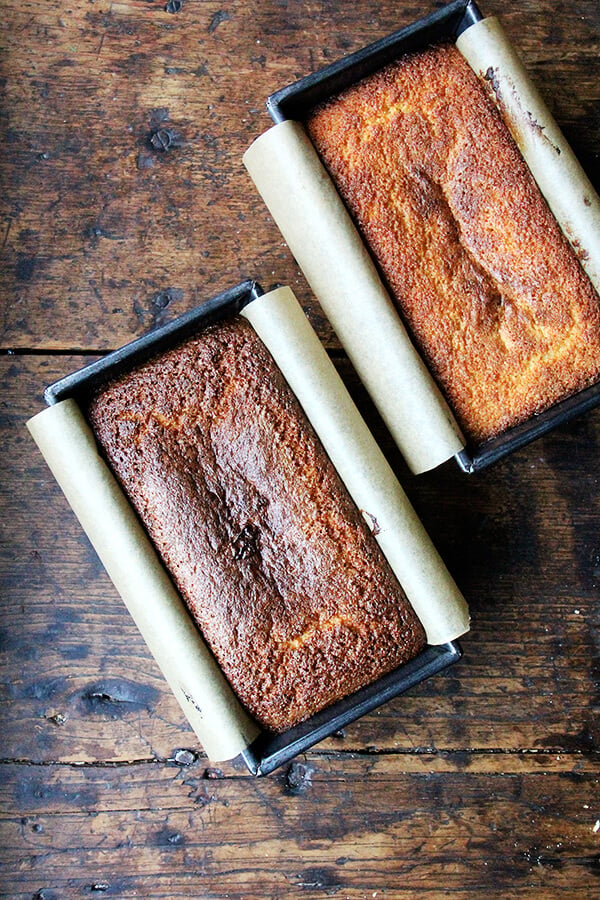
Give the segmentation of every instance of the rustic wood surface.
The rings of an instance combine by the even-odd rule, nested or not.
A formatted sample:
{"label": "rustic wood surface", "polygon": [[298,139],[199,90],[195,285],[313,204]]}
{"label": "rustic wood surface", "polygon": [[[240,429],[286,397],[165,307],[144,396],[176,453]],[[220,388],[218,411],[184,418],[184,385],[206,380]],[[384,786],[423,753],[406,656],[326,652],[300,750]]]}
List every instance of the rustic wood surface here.
{"label": "rustic wood surface", "polygon": [[[272,90],[442,5],[434,2],[357,2],[100,0],[66,4],[61,0],[1,0],[3,49],[0,392],[1,414],[0,536],[1,602],[0,897],[52,900],[93,896],[161,898],[437,898],[460,892],[475,897],[600,897],[599,633],[600,555],[600,410],[569,424],[475,478],[461,475],[452,463],[417,479],[406,472],[243,169],[240,156],[253,138],[269,125],[263,101]],[[253,779],[239,763],[214,766],[204,756],[118,597],[24,429],[25,420],[42,407],[45,384],[180,313],[247,276],[292,285],[339,367],[472,607],[473,623],[460,664],[354,724],[266,779]],[[499,15],[596,185],[600,187],[600,4],[595,0],[480,0],[485,13]]]}

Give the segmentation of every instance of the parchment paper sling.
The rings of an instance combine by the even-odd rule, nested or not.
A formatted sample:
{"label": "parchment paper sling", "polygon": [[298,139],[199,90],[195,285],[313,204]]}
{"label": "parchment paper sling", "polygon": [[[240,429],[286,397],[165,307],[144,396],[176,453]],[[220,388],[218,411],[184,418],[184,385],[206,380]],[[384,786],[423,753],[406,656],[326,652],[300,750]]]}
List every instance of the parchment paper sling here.
{"label": "parchment paper sling", "polygon": [[[464,448],[465,441],[447,405],[410,340],[358,232],[301,123],[286,120],[261,135],[245,153],[243,160],[256,186],[410,468],[415,474],[431,469]],[[476,73],[493,85],[496,102],[546,200],[596,289],[600,292],[600,200],[519,61],[497,19],[487,18],[465,30],[456,44]]]}
{"label": "parchment paper sling", "polygon": [[[258,735],[258,728],[245,713],[219,669],[119,485],[100,456],[91,431],[74,400],[67,400],[46,409],[28,422],[29,429],[128,608],[209,757],[215,760],[233,758]],[[467,606],[425,532],[394,475],[359,414],[324,349],[290,289],[283,288],[254,300],[243,312],[278,362],[357,505],[367,513],[367,522],[377,521],[380,530],[376,538],[424,624],[430,644],[445,643],[465,632],[470,627]]]}

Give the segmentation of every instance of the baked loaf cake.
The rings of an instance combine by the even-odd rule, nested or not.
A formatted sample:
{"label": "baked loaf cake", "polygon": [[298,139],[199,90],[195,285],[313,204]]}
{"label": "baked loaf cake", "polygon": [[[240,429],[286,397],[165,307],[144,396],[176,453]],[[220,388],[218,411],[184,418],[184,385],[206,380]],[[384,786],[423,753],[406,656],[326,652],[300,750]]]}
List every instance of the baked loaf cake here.
{"label": "baked loaf cake", "polygon": [[552,215],[486,89],[453,45],[440,45],[404,57],[315,109],[306,122],[307,130],[374,257],[413,339],[468,437],[480,443],[596,380],[600,374],[600,300]]}
{"label": "baked loaf cake", "polygon": [[87,416],[110,464],[132,502],[218,662],[242,703],[267,730],[282,731],[415,656],[425,645],[424,630],[281,373],[250,325],[239,316],[210,327],[196,337],[113,382],[93,398]]}

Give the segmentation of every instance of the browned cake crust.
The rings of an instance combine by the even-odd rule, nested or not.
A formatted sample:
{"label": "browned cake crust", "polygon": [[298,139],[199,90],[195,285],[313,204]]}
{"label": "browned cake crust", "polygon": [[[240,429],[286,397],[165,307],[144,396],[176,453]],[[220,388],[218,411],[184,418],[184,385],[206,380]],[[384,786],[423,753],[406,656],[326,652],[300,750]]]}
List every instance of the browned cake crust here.
{"label": "browned cake crust", "polygon": [[600,303],[597,295],[550,212],[505,125],[481,83],[454,46],[442,45],[405,57],[316,109],[307,122],[307,130],[372,252],[415,341],[468,437],[483,441],[596,380],[600,373]]}
{"label": "browned cake crust", "polygon": [[222,668],[241,701],[264,727],[281,732],[416,655],[425,645],[424,631],[296,400],[261,341],[244,319],[236,318],[211,327],[199,336],[111,384],[92,401],[88,416],[98,440]]}

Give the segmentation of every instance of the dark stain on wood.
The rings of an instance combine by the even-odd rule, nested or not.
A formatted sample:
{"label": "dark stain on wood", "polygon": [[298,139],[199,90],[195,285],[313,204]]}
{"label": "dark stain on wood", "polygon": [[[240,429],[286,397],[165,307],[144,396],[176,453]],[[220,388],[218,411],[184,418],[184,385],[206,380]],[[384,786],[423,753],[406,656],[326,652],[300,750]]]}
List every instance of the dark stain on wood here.
{"label": "dark stain on wood", "polygon": [[35,272],[37,261],[36,257],[20,256],[15,267],[15,275],[18,280],[28,282],[32,280]]}
{"label": "dark stain on wood", "polygon": [[[65,694],[67,683],[67,678],[65,674],[60,676],[47,678],[40,678],[26,688],[23,694],[26,698],[45,702],[53,699],[57,696],[61,696]],[[15,691],[17,687],[13,685],[10,690]]]}
{"label": "dark stain on wood", "polygon": [[155,840],[156,845],[160,847],[173,848],[181,847],[185,845],[185,837],[181,832],[166,827],[157,833]]}
{"label": "dark stain on wood", "polygon": [[326,896],[334,895],[348,886],[346,882],[340,878],[340,873],[333,868],[325,867],[309,867],[294,874],[292,881],[294,887],[299,888],[303,891],[317,891]]}
{"label": "dark stain on wood", "polygon": [[[203,808],[219,802],[217,793],[208,789],[204,773],[198,777],[197,775],[190,773],[186,773],[182,779],[182,784],[186,791],[187,798],[196,806]],[[225,806],[228,801],[224,801]]]}
{"label": "dark stain on wood", "polygon": [[588,869],[590,873],[597,877],[600,877],[600,855],[591,855],[593,856],[586,857],[583,861],[584,866]]}
{"label": "dark stain on wood", "polygon": [[73,788],[59,779],[52,781],[44,778],[42,774],[26,772],[16,788],[15,800],[18,808],[25,810],[43,807],[50,807],[62,804],[68,805],[77,804],[83,808],[91,810],[95,808],[98,802],[98,792],[94,786],[90,784]]}
{"label": "dark stain on wood", "polygon": [[176,288],[167,288],[160,291],[152,297],[152,304],[159,310],[165,310],[173,301],[181,301],[184,296],[183,290]]}
{"label": "dark stain on wood", "polygon": [[232,16],[228,11],[222,9],[215,12],[212,16],[209,24],[207,29],[209,34],[213,33],[217,30],[220,25],[227,21],[231,20]]}
{"label": "dark stain on wood", "polygon": [[537,746],[566,748],[572,752],[583,752],[581,753],[597,752],[600,748],[598,741],[599,734],[598,729],[598,724],[596,723],[592,727],[585,725],[577,734],[550,733],[536,742]]}
{"label": "dark stain on wood", "polygon": [[156,690],[150,686],[118,679],[107,679],[90,684],[81,694],[80,697],[83,709],[95,714],[100,713],[109,715],[115,718],[140,710],[152,712],[156,704],[158,695]]}
{"label": "dark stain on wood", "polygon": [[151,296],[145,304],[139,298],[135,297],[133,301],[133,309],[138,320],[142,325],[142,332],[151,331],[163,323],[166,319],[167,312],[172,304],[182,301],[184,297],[184,291],[179,288],[170,287],[158,291]]}

